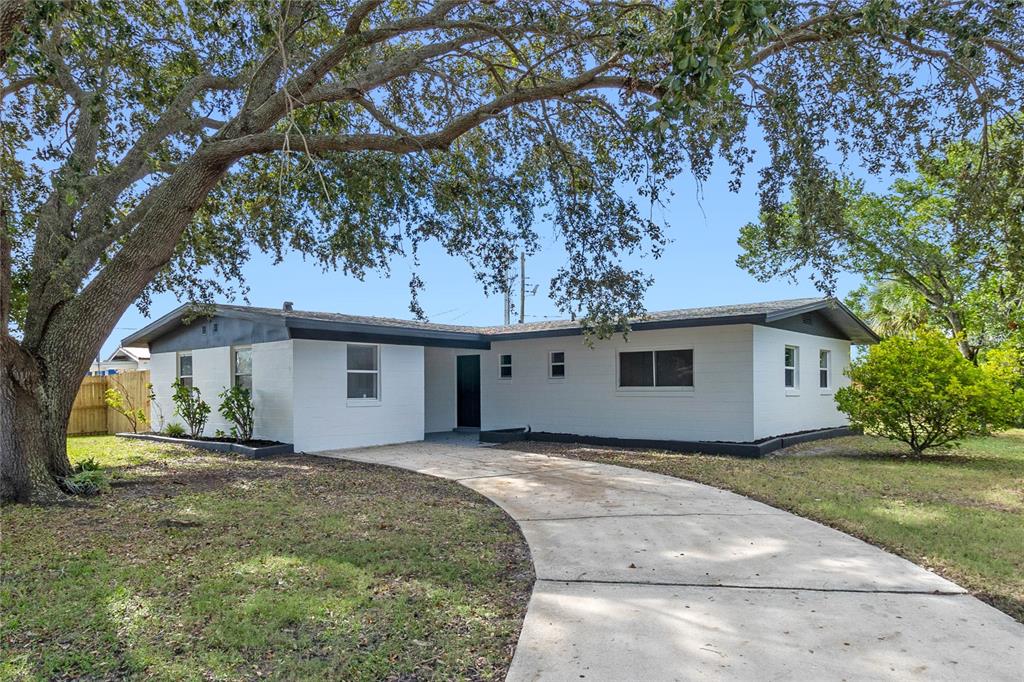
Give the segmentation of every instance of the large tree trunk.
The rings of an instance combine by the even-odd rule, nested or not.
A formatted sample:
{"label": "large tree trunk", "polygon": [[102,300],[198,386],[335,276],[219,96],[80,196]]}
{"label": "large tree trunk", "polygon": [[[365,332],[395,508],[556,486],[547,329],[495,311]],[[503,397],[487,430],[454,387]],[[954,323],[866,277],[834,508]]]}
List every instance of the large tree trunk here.
{"label": "large tree trunk", "polygon": [[[26,325],[34,332],[19,343],[5,332],[0,335],[0,501],[53,501],[63,496],[59,481],[71,472],[66,450],[67,422],[83,375],[122,314],[139,296],[158,271],[170,261],[181,234],[210,191],[220,180],[236,157],[224,156],[208,161],[194,159],[154,191],[152,206],[136,233],[125,241],[119,252],[81,292],[48,310],[34,311],[30,304],[29,317],[37,317]],[[0,244],[0,256],[10,244]]]}
{"label": "large tree trunk", "polygon": [[67,419],[74,396],[68,401],[66,396],[49,394],[45,389],[35,363],[10,338],[6,337],[0,345],[0,437],[0,502],[57,502],[65,497],[57,483],[71,472],[66,450]]}

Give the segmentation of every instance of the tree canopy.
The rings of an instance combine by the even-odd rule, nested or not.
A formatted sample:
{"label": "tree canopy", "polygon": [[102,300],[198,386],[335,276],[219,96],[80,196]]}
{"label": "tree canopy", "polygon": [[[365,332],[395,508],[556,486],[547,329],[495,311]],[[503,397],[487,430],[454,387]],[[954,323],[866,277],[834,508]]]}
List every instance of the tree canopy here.
{"label": "tree canopy", "polygon": [[[536,249],[538,218],[550,221],[566,255],[550,286],[557,305],[607,333],[641,310],[647,275],[622,264],[627,253],[659,254],[669,234],[650,207],[668,201],[667,181],[686,169],[705,181],[719,156],[731,164],[736,185],[753,160],[748,134],[763,133],[768,151],[759,171],[762,209],[769,216],[794,196],[802,229],[828,236],[841,224],[843,204],[826,151],[832,147],[869,170],[904,169],[911,150],[937,149],[968,131],[986,132],[994,114],[1021,107],[1024,29],[1019,2],[999,0],[911,4],[880,0],[718,0],[647,2],[480,0],[395,1],[225,0],[52,2],[47,0],[0,0],[0,210],[0,344],[0,447],[14,455],[2,464],[0,497],[26,490],[25,453],[40,453],[51,478],[67,471],[63,427],[81,374],[127,306],[161,290],[201,302],[245,292],[241,268],[254,249],[281,257],[294,250],[319,265],[359,275],[431,240],[470,263],[488,291],[504,288],[504,274],[516,248]],[[816,242],[811,264],[827,273],[833,265],[828,239]]]}
{"label": "tree canopy", "polygon": [[838,231],[808,234],[801,223],[799,200],[795,199],[758,223],[743,227],[739,241],[743,251],[737,262],[761,279],[795,275],[812,262],[816,249],[827,248],[830,261],[839,269],[862,275],[867,283],[849,296],[849,303],[882,334],[908,333],[923,325],[933,325],[956,337],[963,355],[973,361],[981,349],[992,348],[1018,332],[1024,319],[1024,162],[1024,116],[1009,115],[996,123],[985,140],[955,142],[940,153],[918,160],[916,176],[895,181],[887,194],[865,192],[861,182],[839,182],[836,189],[844,207]]}

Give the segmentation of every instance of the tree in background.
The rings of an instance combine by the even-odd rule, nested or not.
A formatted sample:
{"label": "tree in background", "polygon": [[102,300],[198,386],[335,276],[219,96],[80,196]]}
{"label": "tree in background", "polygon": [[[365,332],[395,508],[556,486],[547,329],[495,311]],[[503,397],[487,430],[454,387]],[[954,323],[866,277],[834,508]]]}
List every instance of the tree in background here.
{"label": "tree in background", "polygon": [[[770,213],[788,192],[801,198],[803,223],[826,232],[839,224],[841,204],[830,180],[839,173],[823,156],[830,137],[870,168],[903,169],[912,149],[937,150],[964,131],[984,127],[997,110],[1019,106],[1024,90],[1024,21],[1014,4],[1001,1],[909,5],[882,0],[730,0],[566,3],[532,0],[401,2],[287,0],[75,3],[0,0],[0,184],[0,500],[59,498],[57,483],[67,474],[66,424],[79,380],[126,307],[165,290],[201,303],[246,293],[240,271],[253,248],[281,257],[294,250],[321,266],[360,276],[431,239],[469,262],[488,292],[500,291],[515,251],[536,249],[535,217],[548,217],[567,254],[551,281],[552,298],[599,334],[608,334],[639,312],[648,277],[621,264],[622,253],[658,254],[665,241],[664,225],[648,218],[667,196],[666,181],[686,167],[705,180],[717,156],[731,163],[735,187],[752,159],[746,130],[760,128],[769,151],[760,182],[762,209]],[[617,194],[622,187],[637,187],[646,209]],[[414,295],[423,282],[412,275],[412,309],[422,315]],[[924,85],[913,76],[932,69]]]}
{"label": "tree in background", "polygon": [[917,457],[928,449],[954,445],[965,437],[984,434],[1011,426],[1020,418],[1021,394],[1013,392],[1008,384],[977,367],[962,356],[953,342],[939,331],[923,330],[911,337],[892,337],[870,347],[866,353],[852,362],[849,371],[852,384],[836,391],[836,401],[839,409],[848,414],[852,424],[875,434],[906,443]]}
{"label": "tree in background", "polygon": [[[737,262],[761,280],[777,276],[793,276],[803,268],[812,265],[817,250],[827,250],[839,269],[864,276],[866,284],[851,294],[848,303],[881,334],[907,334],[923,325],[937,326],[956,339],[963,357],[976,362],[980,350],[994,347],[1018,331],[1024,316],[1024,273],[1021,269],[1024,205],[1024,117],[1018,114],[1001,119],[985,139],[951,144],[943,154],[921,159],[916,178],[897,180],[886,195],[864,192],[861,183],[842,182],[835,185],[844,205],[841,227],[829,234],[807,232],[801,218],[802,207],[796,198],[778,211],[742,228],[739,242],[744,251]],[[978,185],[986,188],[979,196]]]}

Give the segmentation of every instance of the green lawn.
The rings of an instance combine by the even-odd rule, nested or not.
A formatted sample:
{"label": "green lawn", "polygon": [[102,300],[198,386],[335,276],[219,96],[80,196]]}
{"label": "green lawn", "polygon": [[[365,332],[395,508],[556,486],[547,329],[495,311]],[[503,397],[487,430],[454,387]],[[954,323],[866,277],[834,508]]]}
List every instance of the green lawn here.
{"label": "green lawn", "polygon": [[101,437],[69,440],[72,461],[92,456],[113,469],[113,488],[75,507],[9,507],[2,510],[0,605],[3,649],[0,678],[31,679],[76,678],[228,679],[266,677],[281,679],[503,679],[519,632],[533,578],[528,550],[515,524],[493,504],[455,483],[388,468],[302,456],[253,461],[171,446]]}
{"label": "green lawn", "polygon": [[906,457],[904,448],[879,438],[851,437],[803,444],[787,451],[788,455],[755,460],[724,457],[603,449],[577,445],[523,443],[520,448],[633,467],[688,479],[731,490],[827,524],[892,551],[944,575],[1024,623],[1024,429],[992,437],[966,441],[960,449],[916,459]]}

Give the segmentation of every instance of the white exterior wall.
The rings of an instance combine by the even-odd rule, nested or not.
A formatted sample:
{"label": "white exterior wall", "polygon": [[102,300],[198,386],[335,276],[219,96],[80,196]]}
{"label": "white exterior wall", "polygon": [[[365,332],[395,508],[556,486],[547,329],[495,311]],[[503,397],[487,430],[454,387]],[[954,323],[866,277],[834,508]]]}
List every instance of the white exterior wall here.
{"label": "white exterior wall", "polygon": [[456,356],[464,353],[455,349],[427,347],[424,351],[424,372],[425,432],[450,431],[457,427]]}
{"label": "white exterior wall", "polygon": [[[753,440],[752,325],[730,325],[630,332],[628,343],[622,337],[596,342],[594,348],[588,348],[580,336],[492,342],[492,350],[481,352],[482,426],[484,430],[529,426],[534,430],[591,436],[675,440],[719,440],[746,441]],[[694,387],[692,392],[656,393],[627,393],[616,390],[617,350],[686,349],[694,350]],[[566,355],[566,379],[548,379],[548,352],[564,351]],[[513,355],[513,379],[498,379],[498,355],[509,353]]]}
{"label": "white exterior wall", "polygon": [[[203,435],[210,437],[221,431],[229,435],[232,424],[219,414],[220,400],[218,396],[227,387],[231,385],[231,346],[223,346],[212,348],[192,350],[193,366],[193,386],[199,389],[203,400],[209,404],[211,409]],[[175,418],[180,422],[181,418]]]}
{"label": "white exterior wall", "polygon": [[[806,430],[848,425],[848,418],[835,407],[834,395],[835,389],[850,384],[845,372],[850,362],[850,341],[755,325],[753,335],[754,361],[754,440]],[[799,387],[795,390],[785,388],[784,365],[784,354],[786,345],[799,347]],[[822,348],[832,351],[832,388],[819,389],[819,352]]]}
{"label": "white exterior wall", "polygon": [[[161,430],[173,422],[181,423],[181,419],[174,415],[174,405],[172,399],[173,391],[171,386],[176,377],[176,352],[152,354],[150,367],[151,375],[150,379],[155,397],[151,404],[150,416],[152,421],[150,427],[154,430]],[[161,415],[163,420],[161,424]]]}
{"label": "white exterior wall", "polygon": [[321,450],[358,447],[422,440],[424,432],[424,347],[380,344],[380,399],[376,401],[347,400],[346,347],[345,342],[294,340],[293,360],[294,376],[293,403],[294,443],[296,451],[312,452]]}
{"label": "white exterior wall", "polygon": [[293,422],[293,341],[285,340],[266,343],[253,344],[252,363],[253,400],[255,408],[254,417],[254,438],[292,443],[294,435]]}
{"label": "white exterior wall", "polygon": [[[253,344],[253,400],[255,407],[254,438],[292,442],[292,341],[279,341],[270,343]],[[201,396],[212,408],[203,435],[213,437],[218,429],[230,434],[232,425],[219,414],[219,394],[232,383],[231,346],[190,350],[193,357],[193,385],[199,389]],[[171,385],[177,377],[177,352],[154,353],[151,360],[151,380],[159,411],[155,405],[151,411],[154,429],[160,428],[159,415],[162,411],[165,425],[176,422],[188,429],[181,417],[174,414],[173,392]]]}

